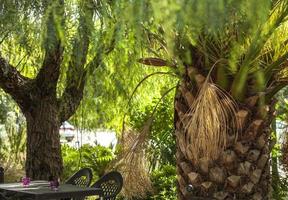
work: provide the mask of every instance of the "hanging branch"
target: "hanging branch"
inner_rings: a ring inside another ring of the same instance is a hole
[[[79,34],[79,37],[75,39],[73,47],[72,59],[70,60],[67,76],[66,87],[62,96],[60,100],[60,120],[63,121],[68,120],[78,107],[83,97],[84,88],[86,83],[86,77],[88,73],[92,73],[102,64],[104,55],[108,55],[114,49],[115,43],[114,36],[113,36],[111,41],[107,44],[100,42],[95,54],[93,58],[86,64],[89,46],[92,33],[93,21],[93,17],[95,6],[95,2],[92,0],[90,2],[86,1],[83,1],[82,11],[79,19],[80,23],[78,30]],[[114,30],[114,35],[115,35],[117,31],[117,26]],[[104,31],[100,35],[100,41],[103,36]]]
[[[132,100],[132,99],[134,96],[137,90],[142,84],[143,83],[149,78],[155,75],[170,75],[175,77],[179,77],[175,74],[170,72],[156,72],[151,74],[150,74],[144,77],[136,86],[132,92],[132,93],[129,98],[128,101],[127,105],[129,108]],[[128,110],[124,115],[123,117],[122,124],[122,134],[124,130],[125,120],[126,117],[129,112]]]
[[[62,43],[62,39],[59,32],[63,31],[58,28],[62,28],[64,24],[64,0],[58,0],[60,1],[54,2],[46,7],[46,12],[48,16],[46,23],[46,37],[44,41],[45,54],[43,63],[41,69],[40,69],[36,78],[37,86],[39,87],[39,91],[45,91],[46,94],[53,95],[56,97],[56,91],[57,83],[60,73],[60,67],[62,60],[64,48]]]
[[[165,92],[158,101],[148,119],[144,124],[141,131],[139,133],[135,131],[131,130],[122,133],[122,138],[121,143],[123,148],[115,161],[111,165],[111,167],[116,168],[121,172],[124,178],[124,183],[123,193],[125,197],[132,198],[136,193],[140,196],[145,197],[148,191],[152,191],[152,187],[147,164],[148,163],[146,154],[145,150],[147,147],[147,141],[150,131],[153,120],[153,117],[156,112],[157,108],[160,103],[164,98],[166,96],[178,86],[174,86]]]
[[[74,43],[70,63],[69,61],[69,66],[67,74],[66,87],[64,91],[62,96],[59,101],[60,103],[60,120],[65,121],[70,118],[75,111],[78,107],[83,97],[83,93],[86,80],[86,73],[85,67],[92,30],[92,20],[94,11],[93,10],[93,1],[85,1],[81,7],[78,30],[79,36],[74,39]]]

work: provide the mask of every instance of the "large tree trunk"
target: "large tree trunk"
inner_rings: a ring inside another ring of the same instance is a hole
[[[190,80],[186,79],[179,87],[175,100],[175,124],[177,143],[177,152],[176,156],[177,162],[177,174],[178,196],[180,200],[201,199],[241,199],[245,200],[252,199],[259,200],[268,198],[270,178],[269,157],[271,150],[271,145],[269,139],[271,131],[270,129],[271,119],[273,115],[272,105],[267,106],[271,109],[267,112],[262,112],[257,105],[257,97],[249,98],[246,103],[239,105],[240,109],[237,114],[238,121],[242,123],[242,130],[235,141],[235,135],[230,135],[227,147],[217,160],[213,161],[204,159],[197,163],[192,162],[189,146],[185,141],[185,116],[194,100],[194,98],[197,92],[192,92],[191,86],[192,84]],[[261,108],[268,108],[265,105]]]
[[[50,99],[48,100],[40,100],[36,102],[30,111],[25,113],[26,118],[27,122],[27,150],[26,171],[26,175],[34,179],[41,179],[47,180],[50,175],[60,177],[63,169],[63,164],[62,160],[59,133],[59,128],[61,124],[59,120],[58,108],[56,102]]]
[[[45,16],[43,23],[47,25],[46,30],[44,43],[45,51],[43,63],[36,77],[32,79],[24,76],[4,58],[0,56],[0,86],[6,93],[10,94],[19,106],[26,117],[27,125],[27,151],[26,172],[28,176],[34,179],[46,179],[51,175],[59,177],[63,169],[63,163],[61,155],[59,132],[59,128],[62,122],[68,120],[76,111],[82,99],[88,67],[85,67],[90,41],[92,29],[89,25],[93,24],[94,2],[91,0],[79,5],[79,23],[77,36],[75,37],[68,69],[66,76],[66,86],[60,98],[57,98],[57,86],[59,79],[64,49],[64,45],[58,30],[64,30],[65,23],[64,22],[64,0],[58,0],[56,1],[49,1],[44,7]],[[102,62],[102,54],[97,53],[87,65],[99,66]],[[106,45],[104,50],[106,53]]]

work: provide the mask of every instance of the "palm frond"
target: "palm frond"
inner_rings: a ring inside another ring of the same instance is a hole
[[[249,73],[251,68],[255,67],[255,62],[258,62],[262,52],[265,50],[265,46],[271,37],[275,32],[275,30],[282,26],[287,20],[288,10],[288,1],[277,1],[273,6],[272,11],[269,16],[266,22],[261,25],[254,35],[253,39],[252,39],[248,48],[245,54],[245,58],[241,64],[240,69],[236,75],[233,82],[231,91],[234,98],[239,99],[239,100],[243,99],[245,91],[244,89],[246,85]],[[268,73],[282,62],[283,58],[285,60],[287,55],[283,55],[284,57],[276,61],[266,68]]]
[[[122,195],[129,199],[133,199],[137,193],[137,197],[146,197],[147,193],[153,191],[152,186],[149,174],[149,169],[147,156],[145,152],[145,148],[150,129],[151,124],[152,122],[152,118],[150,118],[143,127],[140,133],[131,129],[124,132],[122,136],[121,145],[122,149],[115,164],[113,164],[113,168],[117,168],[117,170],[121,172],[124,180],[124,184],[122,192]]]

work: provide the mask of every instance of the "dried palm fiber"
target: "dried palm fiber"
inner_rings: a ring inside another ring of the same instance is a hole
[[[149,118],[142,128],[143,129],[139,132],[130,129],[123,132],[122,138],[120,144],[121,149],[114,164],[113,168],[115,168],[122,174],[124,182],[123,188],[121,192],[121,195],[128,199],[132,199],[134,196],[145,198],[148,192],[152,192],[152,184],[150,178],[148,167],[148,163],[147,156],[145,150],[147,147],[147,142],[152,122],[152,118]]]
[[[238,132],[237,127],[236,113],[238,109],[236,103],[230,95],[226,93],[213,83],[210,77],[211,70],[201,87],[195,100],[190,107],[188,113],[186,113],[185,136],[187,151],[190,151],[190,160],[196,163],[198,163],[200,159],[216,160],[226,147],[227,134],[235,134],[237,139]]]

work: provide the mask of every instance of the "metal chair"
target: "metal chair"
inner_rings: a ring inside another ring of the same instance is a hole
[[[8,200],[8,199],[4,194],[0,193],[0,200]]]
[[[4,168],[0,166],[0,184],[3,183],[4,183]]]
[[[92,170],[89,168],[84,168],[82,169],[81,169],[69,178],[65,183],[68,184],[76,185],[82,187],[89,187],[90,183],[91,185],[92,177]]]
[[[100,199],[107,200],[115,200],[117,195],[119,194],[122,188],[123,184],[123,180],[122,176],[119,172],[113,171],[109,173],[100,178],[98,181],[94,183],[91,187],[101,188],[103,191],[103,197],[100,197]]]
[[[75,185],[81,187],[89,187],[91,183],[92,179],[92,170],[89,168],[83,168],[81,169],[73,175],[64,183],[69,184]],[[86,198],[80,198],[74,199],[73,197],[73,200],[83,200]],[[71,200],[66,198],[64,199],[61,200]]]

